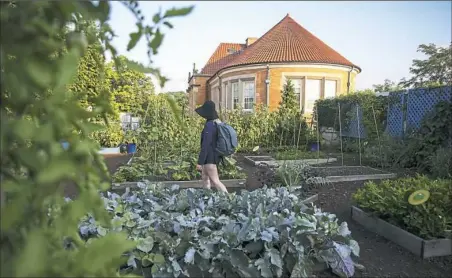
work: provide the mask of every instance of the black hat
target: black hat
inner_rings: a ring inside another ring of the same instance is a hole
[[[214,120],[218,119],[218,115],[215,109],[215,104],[213,101],[209,100],[208,100],[200,107],[199,107],[196,109],[195,110],[200,116],[207,120]]]

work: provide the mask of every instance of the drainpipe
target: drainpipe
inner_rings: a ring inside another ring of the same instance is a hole
[[[266,84],[266,99],[267,107],[269,107],[270,103],[270,89],[269,85],[270,87],[269,71],[269,64],[267,64],[267,73],[265,82]]]
[[[347,94],[349,94],[350,90],[350,84],[351,86],[350,82],[351,78],[351,73],[354,69],[354,67],[353,65],[348,73],[347,89]]]
[[[222,103],[222,96],[223,92],[222,87],[221,76],[220,78],[218,74],[217,73],[218,81],[219,94],[218,98],[219,102],[218,107],[219,105],[220,115],[221,115],[223,110]]]

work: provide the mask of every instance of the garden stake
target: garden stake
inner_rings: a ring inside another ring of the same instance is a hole
[[[302,114],[300,114],[299,128],[298,133],[296,145],[297,150],[299,147],[300,136],[302,124]]]
[[[371,105],[372,111],[373,111],[373,115],[375,126],[377,136],[379,147],[380,157],[381,163],[381,167],[384,168],[383,165],[383,159],[382,155],[381,142],[379,134],[377,122],[375,112],[373,105]]]
[[[320,139],[319,122],[318,107],[316,107],[316,112],[315,110],[316,117],[316,121],[317,137],[317,163],[319,162],[320,156]]]
[[[333,127],[333,131],[336,131],[336,124],[338,119],[338,115],[335,115],[335,117]],[[327,162],[326,162],[328,166],[330,155],[329,151],[327,157]],[[334,140],[332,139],[331,139],[330,143]]]
[[[357,124],[358,138],[359,156],[360,166],[362,166],[362,162],[361,145],[361,138],[360,129],[359,112],[359,106],[357,103],[356,108]]]
[[[341,117],[341,107],[339,101],[338,104],[338,108],[339,120],[339,124],[340,140],[341,156],[341,160],[342,166],[344,166],[344,162],[343,147],[342,134]]]
[[[296,144],[296,127],[297,129],[296,117],[294,117],[294,128],[293,141],[293,145],[295,148]]]

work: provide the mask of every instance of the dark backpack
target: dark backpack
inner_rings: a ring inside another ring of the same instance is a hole
[[[238,145],[237,133],[236,132],[231,126],[225,123],[221,122],[217,122],[216,124],[217,128],[217,139],[216,150],[220,155],[225,157],[231,155],[236,152],[235,151]]]

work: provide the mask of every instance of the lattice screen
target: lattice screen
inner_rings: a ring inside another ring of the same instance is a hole
[[[406,98],[404,93],[398,92],[391,92],[388,97],[390,98],[387,116],[386,133],[392,137],[403,137],[404,133],[404,112],[403,108]]]
[[[389,94],[390,100],[387,116],[387,123],[386,132],[393,137],[403,137],[406,130],[415,130],[419,129],[424,118],[434,107],[439,101],[452,101],[452,86],[443,86],[445,87],[433,88],[424,88],[412,89],[406,94],[394,92]],[[406,104],[406,109],[403,108]]]
[[[407,116],[406,118],[407,122],[406,126],[407,130],[415,130],[419,128],[423,119],[434,107],[438,102],[443,101],[451,101],[451,92],[452,86],[447,87],[443,87],[430,89],[415,89],[409,90],[407,101]]]

